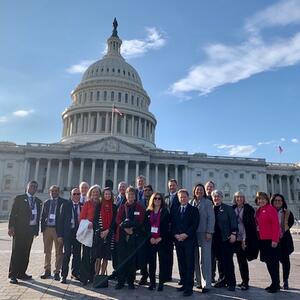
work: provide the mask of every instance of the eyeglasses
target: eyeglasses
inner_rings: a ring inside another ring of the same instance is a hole
[[[79,193],[74,193],[71,195],[82,195]]]
[[[154,197],[154,200],[162,200],[162,198],[160,197]]]

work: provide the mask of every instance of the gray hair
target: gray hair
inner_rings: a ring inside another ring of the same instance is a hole
[[[244,193],[241,191],[237,191],[233,196],[233,198],[232,203],[235,204],[236,204],[236,197],[239,196],[243,197],[244,199],[244,204],[246,202],[246,198]]]
[[[217,195],[222,198],[223,198],[223,193],[219,190],[213,190],[211,194],[212,198],[213,197],[216,195]]]

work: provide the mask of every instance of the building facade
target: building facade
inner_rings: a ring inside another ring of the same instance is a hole
[[[234,192],[239,190],[244,192],[249,202],[253,203],[255,194],[258,190],[266,191],[270,194],[277,192],[283,194],[296,217],[300,218],[300,164],[282,164],[268,163],[264,159],[212,156],[202,153],[189,154],[183,151],[167,151],[155,147],[155,128],[157,122],[154,115],[149,111],[151,100],[144,88],[139,75],[135,69],[125,61],[120,52],[122,41],[118,36],[116,23],[114,23],[113,33],[107,41],[107,54],[100,60],[92,64],[85,72],[81,81],[71,94],[72,103],[62,114],[63,128],[61,141],[53,144],[31,143],[20,145],[9,142],[0,142],[0,217],[7,218],[15,194],[22,193],[28,180],[36,180],[39,184],[39,196],[43,199],[47,199],[48,189],[53,184],[59,185],[66,198],[70,190],[84,180],[92,184],[98,184],[102,187],[109,186],[116,192],[118,183],[123,180],[134,186],[136,176],[142,173],[157,191],[166,192],[168,178],[176,178],[180,186],[185,187],[190,191],[196,182],[214,181],[217,188],[224,192],[226,202],[231,202]]]

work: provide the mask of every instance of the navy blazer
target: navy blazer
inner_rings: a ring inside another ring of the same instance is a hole
[[[188,238],[183,242],[189,241],[191,240],[196,242],[196,233],[199,223],[199,213],[197,208],[192,206],[188,203],[185,209],[185,212],[183,218],[181,217],[180,206],[176,209],[172,209],[171,216],[171,221],[172,235],[180,234],[184,233],[188,235]]]
[[[171,199],[170,194],[167,194],[165,197],[165,204],[171,214],[172,209],[173,210],[177,210],[180,205],[179,199],[178,198],[178,194],[176,193],[174,197],[173,196],[173,200],[171,204]]]
[[[45,201],[43,207],[41,221],[41,232],[43,232],[46,228],[48,226],[47,224],[49,212],[50,206],[50,201],[54,201],[51,199],[49,199]],[[69,200],[63,199],[65,198],[58,197],[57,203],[56,214],[55,221],[56,219],[55,225],[57,231],[58,226],[58,222],[60,214],[60,209],[62,204]]]
[[[57,234],[58,237],[62,237],[64,239],[69,239],[71,236],[71,222],[73,214],[73,201],[71,200],[67,200],[62,203],[62,204],[60,208],[60,212],[58,220],[56,224],[57,224],[56,228]],[[78,203],[80,211],[83,205],[81,202]],[[76,232],[77,230],[79,228],[76,228]]]
[[[13,228],[16,235],[21,235],[32,232],[33,229],[33,234],[37,236],[39,232],[39,224],[42,206],[42,202],[38,197],[34,197],[36,202],[37,212],[37,225],[30,225],[31,213],[31,209],[29,203],[27,194],[23,194],[15,197],[9,218],[9,223],[8,228]]]

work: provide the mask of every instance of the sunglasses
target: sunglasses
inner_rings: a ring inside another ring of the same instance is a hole
[[[160,197],[154,197],[154,200],[162,200],[162,198]]]
[[[81,195],[81,193],[74,193],[71,195]]]

